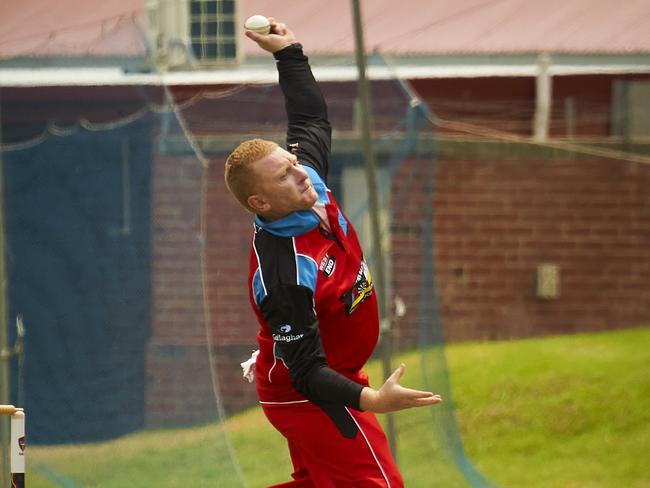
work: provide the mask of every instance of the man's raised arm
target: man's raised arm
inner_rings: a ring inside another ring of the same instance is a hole
[[[280,86],[283,92],[288,120],[287,143],[289,149],[298,157],[299,161],[312,167],[326,180],[328,171],[331,146],[331,128],[328,121],[326,105],[319,87],[311,71],[307,58],[304,54],[301,45],[297,43],[293,34],[284,24],[278,23],[270,17],[271,33],[267,35],[258,34],[247,30],[246,35],[257,43],[264,49],[272,53],[277,61]]]

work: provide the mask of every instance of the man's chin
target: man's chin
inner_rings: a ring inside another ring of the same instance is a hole
[[[305,196],[307,201],[308,201],[309,208],[313,207],[313,205],[317,202],[318,198],[318,195],[313,187],[312,188],[311,186],[310,191],[306,192]]]

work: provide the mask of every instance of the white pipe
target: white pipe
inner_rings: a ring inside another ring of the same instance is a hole
[[[549,68],[551,63],[551,59],[548,53],[542,53],[538,58],[538,71],[536,79],[536,105],[533,134],[534,140],[538,142],[543,142],[547,140],[549,131],[552,103],[552,79]]]

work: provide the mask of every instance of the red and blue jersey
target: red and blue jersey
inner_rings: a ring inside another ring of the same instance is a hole
[[[336,421],[345,406],[358,409],[361,389],[367,385],[367,377],[362,369],[377,344],[379,329],[377,304],[372,279],[355,231],[340,209],[326,185],[330,154],[331,132],[324,101],[299,43],[274,54],[278,62],[279,81],[285,97],[288,120],[287,145],[307,171],[319,198],[312,210],[294,212],[278,220],[268,222],[257,216],[255,220],[248,281],[250,300],[260,325],[257,337],[261,351],[256,362],[256,382],[261,403],[289,403],[310,401],[323,408],[345,434],[344,422]]]
[[[302,400],[314,393],[318,398],[319,385],[307,385],[296,376],[301,373],[308,374],[310,369],[326,366],[361,385],[367,385],[367,380],[361,369],[374,350],[378,336],[378,313],[371,275],[365,262],[354,228],[344,216],[320,177],[311,167],[305,167],[319,195],[317,210],[296,212],[276,221],[266,223],[257,217],[250,259],[249,287],[251,302],[261,327],[258,333],[260,352],[256,365],[257,386],[261,402],[284,402]],[[343,402],[358,409],[358,398]],[[340,396],[328,390],[330,401]],[[293,379],[290,371],[292,367],[296,369]],[[350,394],[358,395],[359,391],[353,389]]]

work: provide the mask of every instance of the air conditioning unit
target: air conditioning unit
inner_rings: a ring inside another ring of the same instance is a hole
[[[154,64],[159,71],[175,71],[237,65],[241,60],[241,50],[238,42],[242,34],[238,14],[236,0],[149,0],[146,4],[148,24],[148,40]]]

